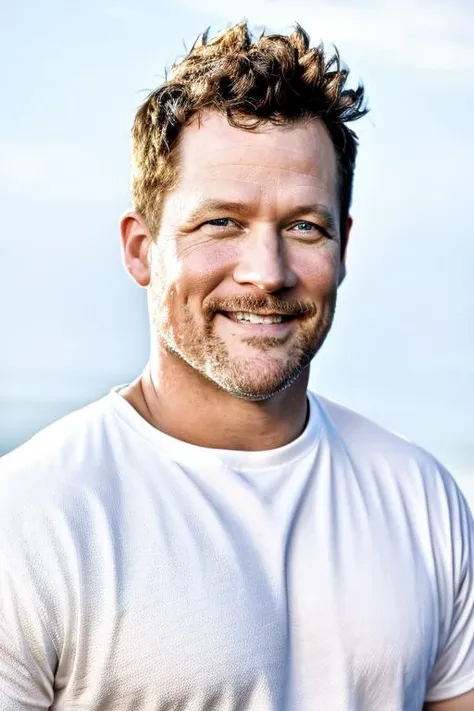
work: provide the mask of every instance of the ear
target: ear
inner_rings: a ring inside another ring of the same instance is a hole
[[[122,217],[120,222],[122,262],[127,272],[137,285],[143,287],[147,287],[150,282],[150,270],[148,256],[148,252],[151,240],[149,232],[141,216],[134,211],[128,211]]]
[[[353,220],[351,216],[348,216],[344,229],[344,250],[341,256],[340,264],[339,269],[339,277],[338,286],[340,286],[344,280],[346,276],[346,262],[347,248],[352,227],[353,223]]]

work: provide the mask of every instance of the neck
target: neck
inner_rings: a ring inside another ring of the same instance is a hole
[[[120,393],[151,425],[173,437],[203,447],[248,451],[262,451],[284,446],[298,437],[305,427],[307,416],[307,406],[306,393],[310,368],[305,369],[299,377],[289,388],[267,400],[254,402],[238,398],[223,391],[175,356],[166,352],[148,364],[138,379]]]

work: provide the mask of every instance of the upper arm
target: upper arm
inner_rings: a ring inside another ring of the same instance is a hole
[[[56,664],[56,652],[35,606],[27,593],[6,569],[4,561],[0,557],[0,708],[12,711],[38,711],[50,708],[53,701],[54,672]]]
[[[449,504],[450,532],[446,539],[444,555],[446,560],[443,584],[452,592],[446,598],[451,600],[448,607],[441,611],[443,617],[449,621],[449,627],[442,641],[430,679],[426,696],[426,709],[440,711],[474,711],[474,522],[467,503],[450,476],[445,483]]]

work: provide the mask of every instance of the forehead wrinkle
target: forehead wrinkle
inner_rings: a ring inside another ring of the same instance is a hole
[[[225,145],[218,148],[209,148],[205,153],[204,162],[201,155],[201,146],[190,147],[190,151],[181,155],[187,159],[182,163],[183,173],[190,169],[192,174],[194,168],[206,170],[222,170],[242,167],[243,168],[270,169],[309,175],[318,178],[318,173],[322,171],[326,174],[332,174],[337,173],[337,162],[332,154],[328,156],[326,150],[316,151],[315,155],[308,156],[308,152],[270,146],[263,148],[246,144],[241,146],[229,148]],[[275,163],[272,159],[278,151],[286,160]],[[290,157],[295,155],[298,159],[295,165]],[[247,149],[251,150],[250,156]]]
[[[234,197],[234,189],[235,191],[235,196],[239,200],[254,202],[269,201],[275,201],[279,204],[286,203],[289,196],[288,193],[297,193],[301,195],[301,191],[312,194],[308,202],[319,203],[326,203],[329,201],[329,206],[334,207],[332,198],[328,190],[327,184],[321,179],[317,178],[309,183],[296,183],[292,185],[281,185],[280,181],[274,179],[268,180],[264,183],[238,178],[218,178],[208,177],[205,182],[219,185],[219,189],[218,197],[226,191],[225,184],[229,185],[228,189]],[[202,198],[214,196],[204,196],[201,192]],[[229,184],[233,184],[232,188]],[[229,194],[225,197],[229,198]]]
[[[230,178],[223,179],[207,177],[203,184],[209,183],[213,186],[195,193],[192,183],[194,197],[192,201],[193,209],[207,203],[236,203],[257,206],[269,201],[276,203],[275,207],[291,211],[291,203],[314,205],[315,204],[323,205],[329,210],[334,208],[333,202],[327,192],[327,186],[319,179],[316,184],[299,183],[292,185],[288,195],[288,189],[281,193],[282,187],[273,181],[264,185],[258,182],[252,182],[244,179]],[[301,191],[308,195],[302,203]],[[219,190],[214,193],[213,184],[219,185]],[[185,191],[189,186],[183,184]],[[292,200],[288,198],[294,193]]]
[[[265,185],[260,182],[252,181],[244,178],[228,177],[223,178],[222,176],[217,177],[207,176],[204,182],[213,182],[221,184],[224,182],[234,182],[248,186],[249,185],[254,186],[260,190],[268,187],[268,181]],[[320,187],[326,188],[324,181],[320,178],[316,176],[317,186],[313,183],[296,183],[290,186],[293,189],[302,189],[309,190],[317,188],[319,191]],[[183,182],[183,186],[185,186],[186,182]]]
[[[263,186],[260,182],[251,181],[244,178],[227,177],[223,178],[222,176],[218,177],[206,176],[204,182],[213,182],[218,183],[221,185],[224,183],[233,182],[246,185],[246,186],[250,185],[254,186],[260,190],[261,190]],[[186,184],[184,181],[183,183],[184,187]]]
[[[293,154],[297,156],[304,156],[307,160],[307,155],[305,151],[293,149],[270,146],[256,146],[251,143],[244,143],[232,146],[232,148],[227,148],[226,153],[239,152],[244,148],[250,148],[253,152],[266,151],[271,151],[273,154],[277,152],[285,154]],[[221,155],[223,148],[213,148],[208,151],[208,155],[216,154]]]
[[[185,182],[181,185],[184,190],[191,190],[196,197],[194,202],[203,203],[207,201],[236,202],[260,202],[264,196],[265,190],[265,186],[261,183],[244,179],[230,178],[212,178],[206,177],[201,184],[201,188],[197,193],[191,180],[189,184]],[[217,191],[213,186],[218,186]]]
[[[179,152],[181,159],[182,175],[188,170],[196,175],[195,167],[202,167],[203,171],[220,171],[244,166],[248,169],[252,167],[279,171],[288,175],[306,175],[315,179],[320,174],[331,183],[338,173],[338,161],[331,138],[323,122],[319,121],[302,122],[287,127],[269,126],[269,130],[264,130],[250,133],[230,126],[224,117],[210,115],[208,124],[207,120],[198,125],[185,128],[181,137]],[[205,165],[210,162],[215,165]]]
[[[279,165],[267,164],[264,165],[257,163],[235,163],[217,164],[209,166],[200,166],[200,168],[205,168],[206,172],[213,169],[216,170],[222,170],[223,167],[248,168],[259,168],[263,171],[270,169],[275,169],[289,173],[292,173],[298,175],[306,175],[321,180],[320,176],[317,174],[304,169],[300,170]],[[228,179],[224,176],[220,176],[220,179]]]

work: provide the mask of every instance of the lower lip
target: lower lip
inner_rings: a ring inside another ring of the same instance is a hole
[[[253,323],[249,321],[237,321],[219,312],[216,317],[234,327],[247,336],[264,336],[280,338],[284,337],[290,332],[294,325],[296,318],[292,318],[278,323]]]

